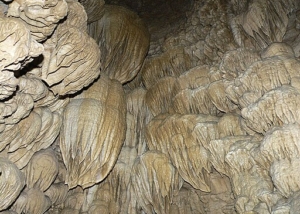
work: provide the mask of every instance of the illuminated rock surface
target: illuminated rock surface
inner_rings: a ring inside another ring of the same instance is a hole
[[[155,0],[78,0],[0,0],[0,213],[7,214],[23,213],[28,214],[115,214],[119,213],[138,214],[235,214],[272,214],[299,213],[300,180],[300,3],[296,0],[238,0]]]

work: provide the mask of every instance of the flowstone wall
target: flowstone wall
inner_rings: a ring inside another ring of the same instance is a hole
[[[241,1],[229,0],[159,1],[155,2],[143,0],[134,3],[126,0],[87,0],[79,2],[75,0],[5,0],[0,2],[0,213],[7,214],[21,213],[30,214],[56,213],[71,214],[121,213],[140,214],[234,213],[253,214],[296,214],[300,212],[300,4],[297,0],[263,0]]]

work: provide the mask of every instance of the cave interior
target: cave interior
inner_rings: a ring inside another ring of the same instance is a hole
[[[0,214],[202,214],[300,214],[300,4],[299,0],[84,0],[0,0]]]

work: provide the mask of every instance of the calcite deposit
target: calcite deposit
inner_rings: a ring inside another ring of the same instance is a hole
[[[296,0],[165,0],[46,0],[0,0],[0,213],[10,214],[185,214],[300,214],[300,2]]]

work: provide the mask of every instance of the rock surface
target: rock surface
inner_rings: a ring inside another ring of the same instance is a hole
[[[141,0],[137,1],[121,0],[0,0],[0,213],[7,214],[25,213],[30,214],[91,214],[108,213],[153,214],[157,213],[168,214],[204,213],[211,214],[257,213],[270,214],[299,213],[300,185],[299,173],[300,163],[300,3],[296,0],[244,0],[240,1],[228,0],[165,0]]]

